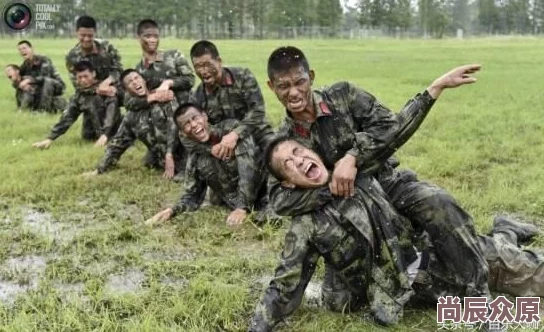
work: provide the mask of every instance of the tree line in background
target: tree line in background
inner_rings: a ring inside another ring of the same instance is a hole
[[[244,39],[285,38],[359,38],[378,35],[440,38],[444,36],[455,36],[460,28],[465,35],[500,34],[538,34],[544,32],[544,0],[361,0],[357,2],[344,0],[156,0],[95,0],[91,1],[75,0],[41,0],[38,2],[61,5],[60,13],[51,13],[55,29],[46,31],[33,29],[28,30],[29,35],[49,37],[70,36],[73,31],[76,17],[83,14],[93,15],[99,23],[99,35],[109,37],[131,37],[135,32],[135,23],[144,18],[155,18],[160,23],[163,35],[183,38]],[[0,32],[5,35],[11,32],[3,23]],[[3,9],[9,0],[0,0]]]

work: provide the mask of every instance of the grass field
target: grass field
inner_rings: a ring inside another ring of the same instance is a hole
[[[163,180],[159,172],[143,169],[141,162],[145,152],[142,144],[128,150],[113,171],[89,181],[79,175],[93,169],[104,151],[81,141],[79,122],[46,151],[32,150],[31,143],[45,138],[59,116],[15,112],[14,91],[6,79],[0,79],[0,331],[244,331],[263,289],[262,280],[272,274],[278,258],[285,228],[257,227],[248,222],[238,230],[229,230],[223,222],[228,211],[204,208],[197,212],[179,216],[170,224],[154,228],[146,227],[142,222],[179,197],[181,185]],[[316,72],[316,87],[342,80],[351,81],[377,96],[383,103],[396,110],[443,72],[463,63],[480,63],[484,66],[477,83],[444,93],[419,131],[398,153],[402,166],[415,170],[421,178],[446,187],[473,216],[480,232],[489,231],[493,214],[501,212],[520,213],[537,220],[544,217],[544,171],[541,164],[544,153],[543,39],[429,40],[308,41],[217,41],[225,64],[249,67],[257,77],[266,99],[268,117],[274,125],[279,124],[283,114],[280,104],[266,87],[266,59],[276,46],[291,44],[302,47]],[[386,331],[364,322],[355,314],[343,316],[305,305],[278,330],[286,331]],[[76,40],[32,40],[36,52],[50,56],[69,86],[63,57]],[[437,329],[435,311],[407,311],[401,324],[387,331],[428,331]],[[135,39],[111,40],[121,53],[123,66],[128,69],[139,61],[140,49]],[[14,39],[3,39],[0,54],[0,64],[21,63]],[[168,39],[161,41],[162,49],[178,48],[186,55],[193,41]],[[534,244],[544,246],[544,238]],[[66,97],[74,91],[70,85]]]

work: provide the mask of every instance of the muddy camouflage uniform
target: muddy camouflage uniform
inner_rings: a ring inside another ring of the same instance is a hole
[[[438,257],[454,277],[451,282],[465,290],[469,296],[490,296],[487,284],[488,268],[481,249],[478,245],[472,219],[445,190],[435,185],[417,180],[416,174],[408,170],[396,170],[397,161],[389,157],[414,133],[430,110],[434,101],[427,91],[417,95],[406,104],[398,114],[393,113],[370,94],[346,82],[342,82],[315,92],[313,96],[318,119],[312,124],[299,123],[287,116],[279,132],[298,139],[322,156],[324,163],[329,169],[333,169],[335,163],[347,153],[355,156],[358,171],[375,177],[379,182],[397,211],[409,219],[418,231],[426,230],[434,246]],[[269,184],[271,208],[280,215],[296,215],[312,211],[317,207],[310,202],[318,202],[318,190],[285,189],[277,181],[273,179]],[[334,284],[327,286],[334,295]]]
[[[156,102],[152,104],[145,109],[135,111],[130,110],[126,113],[120,126],[112,140],[108,143],[105,154],[99,163],[97,169],[99,173],[103,173],[116,163],[123,153],[138,139],[147,147],[148,151],[144,162],[147,167],[154,168],[164,169],[164,160],[167,153],[172,153],[175,164],[175,170],[179,171],[182,167],[179,156],[181,146],[177,137],[177,130],[173,121],[173,113],[177,105],[176,101],[160,103]]]
[[[300,304],[305,290],[314,272],[319,257],[323,256],[327,265],[333,268],[344,286],[342,299],[334,299],[341,309],[353,310],[368,302],[372,314],[382,322],[395,324],[402,313],[403,307],[414,293],[410,285],[406,271],[407,266],[417,259],[415,248],[413,247],[409,223],[395,211],[394,207],[387,201],[387,197],[375,179],[361,176],[356,185],[356,196],[347,198],[333,198],[326,188],[320,189],[322,206],[311,213],[303,214],[292,218],[291,225],[286,235],[280,264],[277,268],[274,277],[257,307],[250,326],[250,331],[269,331],[282,318],[292,313]]]
[[[121,58],[118,51],[109,41],[101,39],[94,39],[94,48],[92,52],[88,54],[84,54],[79,43],[70,50],[66,57],[66,67],[69,73],[69,77],[75,89],[77,89],[76,78],[76,73],[74,69],[75,64],[83,60],[91,62],[96,73],[96,78],[99,83],[111,76],[113,80],[113,85],[117,87],[118,105],[121,106],[124,97],[124,93],[122,87],[121,82],[119,82],[120,75],[123,70],[121,62]]]
[[[211,155],[209,149],[215,144],[219,143],[222,137],[232,131],[239,123],[235,120],[226,120],[213,127],[209,141],[205,143],[195,143],[198,145],[207,145],[203,148],[195,148],[190,152],[187,163],[185,179],[185,192],[173,209],[175,214],[187,211],[194,211],[200,207],[205,197],[207,185],[221,198],[223,203],[233,210],[240,208],[249,212],[253,209],[262,210],[267,207],[266,173],[260,151],[251,135],[239,140],[235,150],[235,157],[228,160],[220,160]]]
[[[122,118],[119,108],[117,106],[117,98],[113,97],[101,96],[95,93],[96,85],[89,88],[76,90],[75,94],[71,97],[68,104],[59,121],[53,128],[48,138],[54,140],[65,133],[78,118],[83,113],[82,134],[82,138],[86,140],[97,140],[102,134],[106,135],[109,139],[114,136],[121,122]]]
[[[62,110],[66,107],[66,100],[62,98],[65,88],[65,84],[52,62],[48,57],[40,55],[34,55],[32,60],[25,60],[21,66],[20,72],[23,79],[30,78],[33,91],[27,92],[17,89],[16,95],[18,106],[24,109],[42,109],[51,112]]]
[[[419,305],[426,303],[434,307],[441,295],[465,296],[465,288],[452,284],[452,279],[443,261],[438,258],[434,247],[429,242],[422,246],[423,251],[417,274],[411,286],[405,282],[407,264],[414,260],[414,248],[410,242],[415,238],[409,221],[397,213],[379,184],[375,179],[359,175],[356,182],[356,196],[348,198],[334,198],[327,187],[320,189],[320,200],[316,211],[294,217],[290,228],[286,235],[280,264],[262,300],[258,305],[250,326],[250,331],[269,331],[282,318],[290,314],[299,306],[305,289],[313,274],[318,257],[324,256],[326,264],[325,284],[334,285],[337,296],[328,296],[323,288],[323,297],[327,308],[338,311],[355,310],[364,305],[369,305],[372,314],[383,322],[385,316],[392,324],[402,313],[402,306],[409,301],[405,296],[410,296],[409,302]],[[491,289],[517,296],[544,296],[544,250],[521,250],[514,235],[506,233],[515,229],[506,230],[495,227],[490,236],[478,235],[478,242],[490,267],[489,281]],[[380,265],[386,273],[375,274]]]
[[[212,91],[208,91],[202,82],[191,96],[190,101],[198,106],[206,112],[210,124],[214,125],[226,119],[235,119],[240,121],[239,125],[232,130],[239,135],[240,140],[252,134],[258,146],[263,150],[273,131],[266,119],[265,114],[265,103],[259,86],[254,76],[250,70],[246,68],[228,67],[223,67],[222,72],[222,83]],[[194,144],[187,140],[182,140],[183,144],[190,150]]]
[[[147,60],[143,59],[137,64],[135,68],[142,76],[146,82],[150,90],[158,88],[162,82],[167,79],[172,79],[174,84],[172,89],[176,97],[178,103],[181,104],[188,102],[190,91],[194,84],[195,78],[192,70],[184,56],[177,50],[169,50],[164,52],[159,51],[154,62],[149,63]],[[144,108],[148,106],[147,98],[133,96],[129,94],[125,94],[124,106],[128,109],[135,110]]]

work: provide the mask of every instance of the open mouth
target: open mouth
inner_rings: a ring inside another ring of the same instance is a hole
[[[318,178],[321,174],[321,171],[318,165],[313,162],[309,162],[309,163],[305,168],[304,170],[305,174],[309,179],[314,180]]]
[[[138,93],[142,93],[144,90],[144,89],[143,85],[136,85],[135,87],[135,91]]]
[[[288,105],[289,109],[298,109],[302,107],[303,101],[302,99],[297,99],[295,100],[290,100],[288,101]]]
[[[204,135],[205,133],[205,131],[203,127],[201,126],[198,127],[193,130],[193,135],[196,137],[200,137]]]

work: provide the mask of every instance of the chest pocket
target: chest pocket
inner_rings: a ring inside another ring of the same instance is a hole
[[[331,218],[323,212],[321,211],[315,213],[314,220],[315,229],[314,238],[313,242],[317,249],[322,255],[326,256],[334,250],[341,241],[345,238],[347,234],[343,228],[339,225]]]
[[[327,100],[327,105],[332,114],[329,116],[325,116],[318,118],[317,125],[317,133],[313,133],[312,138],[312,145],[318,149],[327,167],[334,167],[335,162],[342,158],[354,145],[355,141],[354,130],[347,119],[344,119],[342,114],[336,111],[333,103],[328,99],[326,95],[323,95],[324,99]]]

